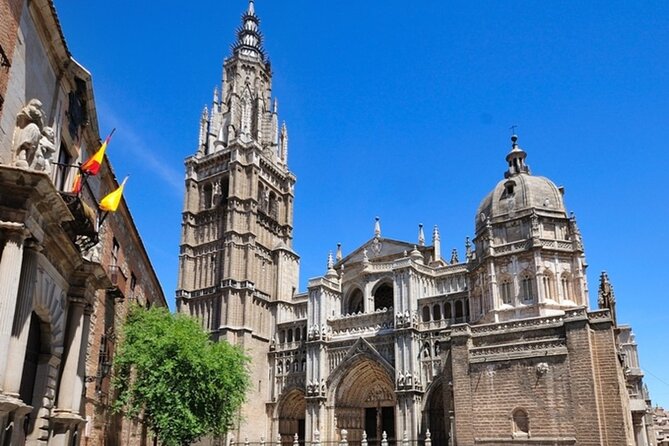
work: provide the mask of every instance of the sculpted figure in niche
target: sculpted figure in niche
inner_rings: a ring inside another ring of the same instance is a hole
[[[31,99],[27,105],[17,114],[16,127],[14,133],[14,139],[13,150],[15,157],[15,164],[17,167],[26,168],[30,167],[33,162],[38,145],[42,137],[43,119],[42,103],[36,99]]]
[[[51,166],[52,156],[56,150],[54,142],[55,140],[55,135],[53,129],[50,127],[44,127],[42,131],[42,136],[39,141],[34,160],[33,167],[35,170],[47,172],[47,174],[51,174],[52,167]]]

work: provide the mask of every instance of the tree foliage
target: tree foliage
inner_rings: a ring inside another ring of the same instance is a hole
[[[124,326],[120,345],[114,358],[114,376],[112,384],[118,396],[114,402],[114,410],[132,417],[142,415],[147,426],[164,446],[178,446],[188,444],[205,435],[221,435],[231,426],[242,403],[249,385],[248,367],[249,359],[239,347],[234,347],[226,342],[212,342],[196,320],[184,315],[172,315],[168,310],[155,307],[149,310],[134,306],[130,311]]]

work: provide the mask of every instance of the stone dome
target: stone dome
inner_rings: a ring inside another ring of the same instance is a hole
[[[537,176],[532,176],[524,162],[526,154],[516,143],[518,137],[512,136],[513,146],[506,159],[509,164],[509,169],[505,174],[505,179],[497,183],[496,187],[480,202],[475,218],[475,226],[477,232],[483,227],[488,219],[493,222],[499,217],[520,212],[529,209],[534,209],[566,218],[566,211],[561,190],[548,178]]]

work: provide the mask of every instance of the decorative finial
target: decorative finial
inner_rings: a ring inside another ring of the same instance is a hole
[[[254,0],[249,0],[249,2],[247,12],[248,15],[255,15]]]
[[[437,225],[435,225],[433,230],[432,237],[433,251],[434,249],[433,257],[434,261],[440,261],[441,259],[441,252],[440,235],[439,230]]]
[[[465,247],[466,261],[469,262],[472,260],[473,256],[472,249],[472,245],[470,241],[470,239],[467,235],[465,243]]]
[[[213,98],[213,104],[216,105],[219,103],[219,97],[218,86],[216,86],[214,87]]]
[[[341,243],[337,243],[336,260],[338,262],[342,260],[343,259]]]
[[[598,307],[601,309],[609,309],[614,326],[617,326],[616,307],[616,301],[613,286],[610,281],[607,272],[603,271],[600,276],[600,283],[598,293]]]
[[[419,224],[418,239],[418,245],[421,246],[425,246],[425,238],[424,234],[423,225],[422,223]]]
[[[273,105],[273,113],[276,114],[278,113],[278,99],[276,98],[274,98]]]
[[[509,128],[511,131],[512,137],[512,141],[514,137],[517,139],[516,132],[517,127],[518,129],[518,125],[513,125]]]
[[[374,233],[375,237],[380,237],[381,235],[381,228],[380,223],[380,219],[377,215],[375,218]]]
[[[453,248],[452,250],[450,263],[452,264],[456,264],[459,263],[458,254],[458,252],[456,248]]]
[[[331,250],[328,255],[327,266],[327,271],[325,277],[331,280],[338,278],[337,272],[335,271],[334,266],[334,261],[333,256]]]

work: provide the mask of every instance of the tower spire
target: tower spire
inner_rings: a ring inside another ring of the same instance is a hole
[[[425,246],[425,237],[423,227],[423,223],[419,224],[418,237],[418,245],[421,246]]]
[[[237,40],[232,49],[235,55],[241,55],[262,61],[265,61],[265,53],[262,46],[263,36],[259,29],[260,21],[255,12],[254,0],[249,0],[248,8],[242,16],[242,23],[237,32]]]

